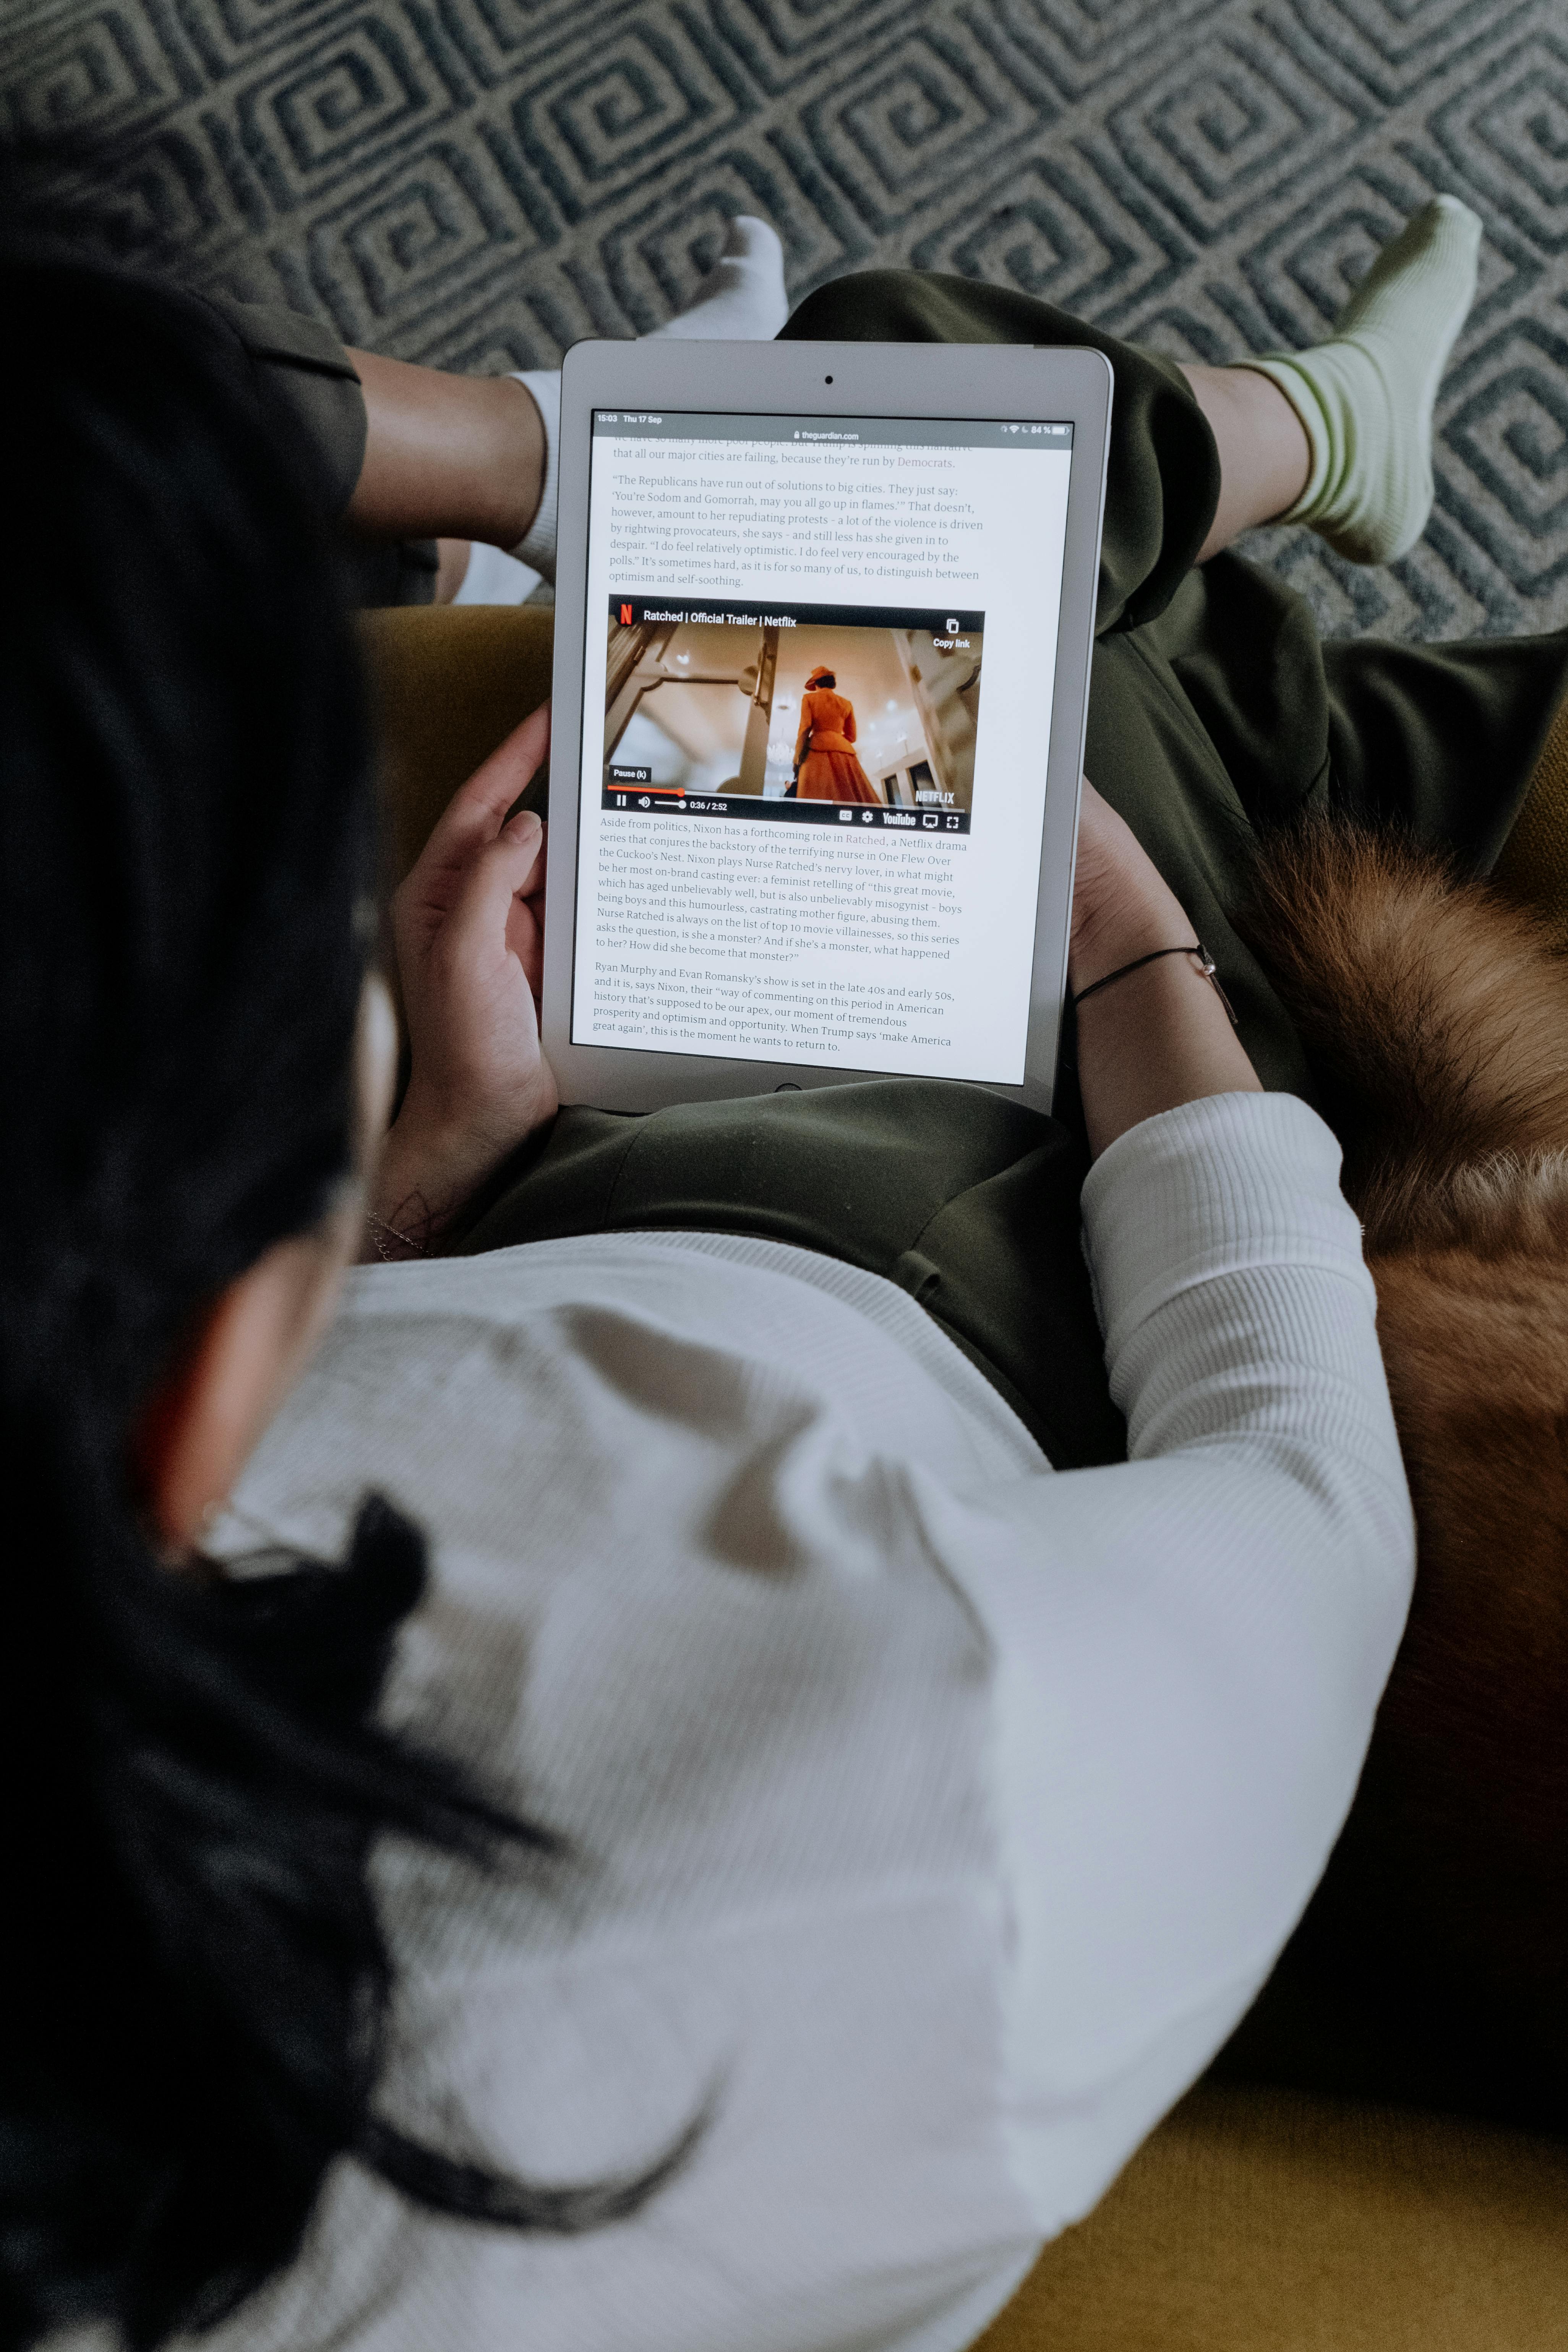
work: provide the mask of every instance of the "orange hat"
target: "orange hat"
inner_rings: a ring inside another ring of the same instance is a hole
[[[820,680],[837,675],[827,665],[820,665],[807,676],[805,684],[808,690]]]

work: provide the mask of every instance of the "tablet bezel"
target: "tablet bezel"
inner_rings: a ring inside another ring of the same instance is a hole
[[[1105,355],[1087,348],[787,341],[720,344],[658,337],[640,341],[581,341],[567,353],[563,374],[549,837],[542,1037],[564,1101],[639,1112],[683,1102],[857,1083],[908,1074],[575,1043],[570,1037],[584,714],[602,698],[602,646],[590,644],[587,610],[587,530],[593,411],[602,408],[1069,422],[1074,425],[1024,1076],[1022,1084],[967,1081],[1044,1112],[1052,1106],[1062,1015],[1113,381]]]

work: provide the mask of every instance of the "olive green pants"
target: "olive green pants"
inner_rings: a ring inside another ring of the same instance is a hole
[[[1211,950],[1264,1084],[1312,1097],[1312,1076],[1285,1011],[1233,926],[1258,835],[1312,807],[1398,824],[1484,870],[1506,839],[1568,679],[1568,635],[1440,646],[1321,642],[1306,604],[1274,577],[1231,552],[1194,567],[1218,498],[1219,462],[1211,433],[1178,370],[1021,294],[952,278],[878,271],[838,280],[807,299],[784,330],[790,338],[1092,345],[1111,358],[1116,382],[1086,768],[1163,870]],[[1068,1076],[1049,1118],[967,1085],[912,1079],[675,1108],[645,1117],[565,1108],[543,1150],[515,1164],[461,1246],[474,1251],[564,1234],[655,1227],[734,1231],[787,1241],[865,1266],[907,1287],[1013,1402],[1058,1468],[1117,1458],[1124,1433],[1110,1399],[1079,1241],[1078,1195],[1088,1154]]]

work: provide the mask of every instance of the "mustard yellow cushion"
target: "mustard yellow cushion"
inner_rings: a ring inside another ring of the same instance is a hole
[[[1465,2121],[1258,2087],[1198,2087],[1142,2147],[1093,2214],[1048,2248],[1012,2303],[979,2340],[973,2352],[1562,2352],[1568,2340],[1568,2145]]]
[[[362,636],[378,721],[394,886],[407,872],[453,793],[521,719],[551,697],[553,614],[550,607],[395,607],[362,615]]]
[[[1495,870],[1497,877],[1513,896],[1548,916],[1556,930],[1559,944],[1568,949],[1568,704],[1560,707],[1536,769],[1531,789]]]

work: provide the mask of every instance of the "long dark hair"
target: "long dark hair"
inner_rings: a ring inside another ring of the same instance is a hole
[[[8,325],[8,554],[0,632],[0,1074],[8,1115],[0,1178],[0,1496],[10,1525],[0,1675],[5,1930],[0,1948],[0,2346],[22,2347],[59,2324],[106,2318],[137,2348],[220,2317],[292,2256],[329,2161],[350,2149],[427,2206],[524,2227],[580,2228],[631,2207],[658,2176],[574,2193],[500,2180],[404,2138],[372,2115],[391,1969],[365,1878],[371,1842],[388,1828],[479,1857],[550,1841],[492,1803],[453,1766],[379,1727],[374,1712],[397,1626],[420,1596],[426,1563],[418,1532],[373,1499],[344,1562],[232,1585],[169,1575],[153,1556],[127,1475],[130,1432],[205,1304],[275,1241],[318,1221],[349,1165],[352,1041],[363,970],[354,921],[373,877],[368,742],[352,640],[309,486],[199,302],[15,240],[0,255],[0,304]]]

